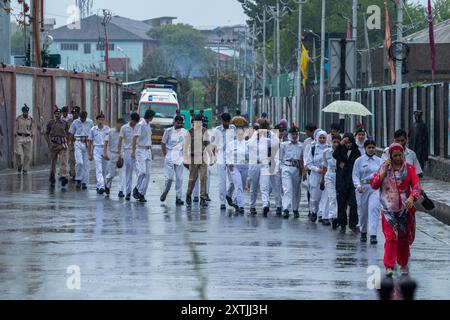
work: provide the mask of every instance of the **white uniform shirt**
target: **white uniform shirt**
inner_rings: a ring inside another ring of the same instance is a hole
[[[267,133],[261,133],[261,130],[254,132],[252,137],[248,140],[249,150],[249,158],[250,164],[262,163],[267,164],[270,162],[269,151],[268,153],[270,147],[272,152],[277,152],[276,149],[279,145],[279,138],[273,133],[267,129]]]
[[[121,129],[119,135],[119,137],[123,138],[123,149],[126,150],[131,150],[132,148],[132,139],[134,135],[134,129],[131,127],[129,123],[126,124],[121,127]]]
[[[305,165],[307,160],[307,155],[310,153],[311,147],[312,142],[314,141],[312,137],[308,137],[303,143],[303,158]]]
[[[91,130],[94,126],[94,124],[92,120],[88,118],[83,123],[79,117],[78,119],[74,120],[69,129],[69,133],[75,136],[76,137],[89,137]]]
[[[176,164],[180,166],[183,162],[183,146],[184,138],[187,134],[187,130],[183,128],[177,130],[174,126],[169,128],[165,129],[161,142],[165,144],[167,151],[166,158]]]
[[[331,148],[329,148],[325,150],[323,154],[324,160],[324,166],[329,170],[326,172],[331,172],[331,173],[335,172],[337,167],[336,160],[333,156],[333,154],[334,150]]]
[[[137,136],[137,146],[140,147],[147,147],[152,146],[152,140],[151,138],[152,134],[152,130],[150,125],[150,121],[148,124],[143,118],[136,126],[134,132],[134,136]]]
[[[217,146],[217,158],[220,164],[226,164],[226,153],[227,155],[226,149],[228,142],[234,140],[235,136],[236,127],[232,124],[230,124],[228,129],[224,129],[223,124],[215,128],[213,133],[210,139],[211,143]]]
[[[61,115],[61,119],[67,122],[68,122],[73,119],[73,115],[69,113],[68,113],[66,117],[65,117]]]
[[[235,140],[229,142],[226,149],[227,151],[227,164],[232,164],[236,165],[240,164],[244,164],[248,163],[249,155],[249,147],[248,143],[244,138],[241,142],[239,139],[233,139]]]
[[[370,158],[366,153],[357,159],[354,164],[352,175],[352,177],[355,188],[362,186],[364,184],[368,184],[373,176],[380,168],[383,162],[381,158],[375,155]]]
[[[414,166],[416,170],[416,174],[418,175],[423,173],[421,166],[417,158],[417,157],[416,153],[412,150],[408,148],[407,147],[405,153],[404,151],[404,156],[406,161]],[[386,148],[383,153],[382,158],[383,162],[384,161],[389,159],[389,148]]]
[[[102,130],[101,128],[100,130],[98,126],[94,126],[91,130],[90,134],[88,139],[92,141],[94,147],[103,146],[105,140],[109,138],[108,137],[110,129],[108,126],[103,126]]]
[[[324,156],[324,152],[331,147],[326,144],[322,145],[320,145],[315,143],[310,145],[310,148],[308,153],[306,156],[306,164],[305,164],[308,169],[312,171],[317,172],[319,171],[321,167],[325,166]],[[312,153],[312,147],[315,146],[314,155]]]
[[[118,153],[119,135],[115,128],[111,128],[113,129],[110,129],[109,134],[106,138],[105,141],[108,141],[108,147],[110,152]]]
[[[303,158],[303,144],[299,141],[298,141],[294,144],[291,140],[286,142],[281,143],[280,158],[282,164],[285,162],[283,161],[302,160]]]

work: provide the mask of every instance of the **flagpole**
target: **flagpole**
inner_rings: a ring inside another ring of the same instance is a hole
[[[395,110],[395,130],[401,129],[401,115],[402,93],[402,61],[396,60],[396,87]],[[397,6],[397,42],[400,46],[403,39],[403,0],[399,0]],[[393,55],[397,54],[395,49]]]
[[[299,0],[298,3],[298,8],[299,12],[298,19],[298,53],[299,51],[298,58],[298,69],[297,86],[296,109],[295,115],[293,121],[294,119],[296,123],[298,123],[297,119],[300,119],[300,113],[302,90],[301,86],[302,80],[302,68],[301,64],[302,52],[302,22],[303,0]]]
[[[321,44],[320,77],[320,83],[319,106],[319,110],[318,127],[322,127],[322,110],[324,107],[324,95],[325,87],[324,89],[325,83],[324,84],[325,70],[324,71],[325,64],[325,24],[326,0],[322,0],[322,7],[321,30]]]

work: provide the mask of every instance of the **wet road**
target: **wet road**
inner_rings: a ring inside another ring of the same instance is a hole
[[[305,209],[305,199],[303,195],[301,218],[285,220],[272,215],[268,218],[243,216],[233,216],[234,209],[224,212],[219,211],[217,175],[213,172],[211,187],[212,202],[209,208],[200,210],[196,205],[188,212],[185,207],[176,208],[174,190],[170,194],[164,206],[158,201],[163,185],[162,164],[157,157],[153,167],[152,182],[147,195],[148,203],[126,202],[117,198],[117,185],[113,187],[110,200],[96,194],[93,173],[89,191],[76,191],[72,184],[65,193],[60,190],[50,191],[47,185],[47,171],[37,170],[22,178],[12,171],[0,173],[0,299],[198,299],[204,297],[211,299],[377,299],[376,291],[367,289],[367,267],[373,264],[382,267],[383,244],[384,240],[380,229],[378,246],[359,243],[359,236],[349,232],[343,235],[324,226],[308,222]],[[411,274],[419,283],[417,299],[450,299],[450,227],[419,211],[417,215],[417,236],[412,248]],[[79,266],[81,274],[81,290],[72,290],[67,285],[67,268],[72,265]]]

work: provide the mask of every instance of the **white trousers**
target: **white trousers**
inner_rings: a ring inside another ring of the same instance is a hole
[[[256,202],[258,191],[258,186],[260,185],[261,165],[259,164],[250,164],[249,167],[248,171],[248,175],[250,178],[250,208],[255,208],[256,206]]]
[[[319,207],[322,197],[323,192],[320,188],[320,174],[319,174],[315,172],[311,172],[309,187],[310,195],[310,209],[311,213],[319,214]]]
[[[230,171],[230,175],[234,188],[233,198],[235,202],[239,208],[243,208],[244,206],[244,187],[247,179],[248,171],[248,165],[234,165],[233,170],[233,171],[228,170]]]
[[[232,187],[227,185],[227,177],[229,181],[230,179],[227,167],[225,164],[217,164],[217,169],[219,180],[219,194],[220,204],[222,205],[226,204],[226,197],[228,193],[228,187]]]
[[[271,194],[273,195],[277,209],[282,207],[282,201],[283,193],[281,171],[281,167],[276,174],[271,176],[270,181],[271,190]]]
[[[108,161],[103,158],[103,146],[94,146],[94,151],[93,149],[94,156],[96,175],[96,184],[98,189],[105,189],[105,179],[108,173]]]
[[[199,177],[198,177],[194,185],[193,193],[193,197],[195,197],[199,198],[200,196],[200,181]],[[210,192],[210,180],[211,170],[211,166],[208,166],[207,173],[207,193],[209,196]]]
[[[81,183],[83,183],[87,184],[89,181],[89,161],[88,150],[86,144],[80,141],[75,141],[74,147],[74,151],[76,166],[76,180],[81,181]]]
[[[301,174],[299,169],[295,167],[282,165],[281,168],[281,174],[283,194],[282,202],[282,206],[283,210],[287,210],[291,209],[298,212],[300,203],[301,195],[301,185],[302,179]]]
[[[325,182],[326,194],[328,201],[327,200],[328,206],[327,205],[328,209],[327,211],[328,213],[327,218],[324,214],[323,217],[325,219],[337,219],[337,206],[336,185],[336,173],[330,172],[331,173],[326,173],[325,178]]]
[[[380,207],[379,190],[373,190],[370,185],[364,183],[363,188],[364,193],[355,192],[358,208],[359,224],[360,232],[369,234],[369,236],[375,236],[377,235],[379,219],[380,215]]]
[[[123,168],[120,168],[122,169],[117,168],[117,162],[119,158],[119,153],[113,152],[109,152],[109,159],[110,157],[108,168],[108,173],[105,180],[105,186],[110,189],[111,189],[113,179],[117,176],[119,176],[120,181],[120,185],[119,190],[120,191],[124,192],[124,181]]]
[[[166,156],[164,163],[164,171],[166,184],[170,181],[171,184],[174,180],[175,182],[176,198],[181,200],[182,196],[182,192],[183,178],[184,168],[183,164],[174,164],[170,158],[169,160]]]
[[[147,191],[149,185],[150,179],[150,173],[152,162],[152,157],[151,150],[147,149],[137,148],[136,151],[136,163],[137,183],[136,187],[140,194],[145,195]]]
[[[124,166],[125,170],[124,185],[124,191],[126,195],[130,194],[132,190],[133,171],[134,171],[136,165],[135,160],[131,158],[132,150],[130,149],[125,149],[124,152]]]

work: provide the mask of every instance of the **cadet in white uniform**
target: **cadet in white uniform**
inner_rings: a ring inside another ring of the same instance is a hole
[[[231,180],[227,169],[226,156],[226,147],[229,141],[234,140],[236,127],[230,123],[231,117],[229,113],[225,113],[221,115],[222,125],[215,128],[213,135],[211,137],[211,143],[216,146],[217,156],[217,166],[219,181],[219,187],[220,209],[225,211],[226,207],[226,200],[230,206],[234,206],[231,198],[228,194],[227,175],[229,180]]]
[[[359,124],[356,130],[355,135],[355,142],[359,150],[361,155],[364,155],[365,153],[364,143],[367,141],[367,133],[362,124]]]
[[[280,153],[281,164],[282,186],[283,193],[282,204],[284,212],[284,218],[289,218],[289,209],[292,208],[294,214],[294,218],[299,218],[299,207],[301,196],[302,168],[303,170],[303,145],[299,141],[299,129],[294,125],[290,130],[290,141],[282,143]]]
[[[125,172],[124,190],[126,195],[125,200],[129,202],[131,197],[132,183],[132,178],[135,167],[135,159],[132,158],[132,143],[134,135],[134,130],[139,122],[140,121],[140,117],[138,113],[135,112],[130,115],[130,122],[122,127],[119,134],[119,153],[122,155],[123,152]]]
[[[244,187],[247,179],[248,171],[249,150],[247,142],[244,137],[245,133],[242,127],[238,127],[236,130],[236,135],[235,139],[229,142],[227,146],[227,157],[228,169],[234,188],[234,192],[232,198],[235,205],[236,214],[244,214]]]
[[[132,148],[132,158],[136,160],[137,183],[135,188],[133,190],[133,197],[141,202],[147,202],[145,195],[147,191],[150,180],[150,172],[152,161],[152,152],[151,148],[152,144],[152,130],[150,124],[155,114],[154,110],[147,110],[143,118],[136,126],[133,139]]]
[[[107,173],[108,166],[108,162],[106,159],[104,149],[105,140],[107,140],[109,134],[110,128],[104,125],[105,116],[101,114],[96,117],[97,125],[92,128],[89,136],[90,146],[90,160],[94,159],[95,161],[96,176],[97,186],[97,193],[101,195],[105,192],[105,180]]]
[[[113,180],[118,174],[120,178],[120,186],[118,195],[119,199],[124,197],[123,188],[123,180],[122,169],[117,169],[117,162],[122,155],[119,151],[119,137],[121,128],[125,122],[123,119],[118,119],[115,127],[110,130],[108,137],[105,141],[104,152],[107,156],[105,159],[109,161],[108,172],[105,182],[105,193],[109,196]]]
[[[352,175],[356,198],[358,206],[359,226],[361,234],[361,242],[367,242],[367,231],[370,236],[370,244],[377,244],[377,236],[378,224],[380,213],[380,192],[371,188],[370,181],[374,174],[379,171],[380,168],[383,163],[382,159],[375,155],[376,145],[375,141],[371,140],[367,140],[364,145],[365,149],[365,153],[356,160],[353,169]]]
[[[311,123],[305,126],[305,133],[308,138],[303,142],[303,163],[306,164],[307,158],[307,156],[310,152],[311,145],[314,141],[314,133],[316,132],[317,128],[316,124]],[[309,171],[305,165],[304,166],[303,179],[303,183],[307,191],[308,208],[310,208],[310,190],[309,183],[310,169]],[[308,217],[310,217],[311,213],[310,209],[307,210],[309,210]]]
[[[322,222],[323,225],[327,226],[331,224],[330,220],[333,221],[337,219],[337,207],[336,184],[336,160],[333,156],[334,151],[341,140],[340,135],[333,135],[331,139],[331,143],[332,147],[325,150],[324,153],[324,165],[326,169],[325,180],[325,187],[327,199],[327,205],[324,214]],[[336,224],[333,224],[334,228],[336,228]]]
[[[76,167],[76,176],[75,178],[77,182],[76,188],[86,190],[87,188],[87,184],[89,181],[89,157],[88,138],[92,129],[94,125],[93,121],[87,118],[87,112],[83,110],[80,114],[80,118],[74,120],[69,130],[70,135],[74,142],[74,151]]]
[[[310,209],[311,213],[310,220],[314,222],[318,219],[319,206],[322,196],[323,191],[320,186],[322,175],[325,171],[324,158],[323,154],[325,150],[331,148],[326,144],[327,134],[325,131],[321,130],[315,133],[316,139],[314,144],[308,153],[307,158],[306,166],[311,172],[309,179],[310,193]]]
[[[419,161],[415,152],[407,147],[407,132],[402,129],[398,129],[394,134],[394,142],[399,144],[403,146],[404,152],[405,161],[411,164],[415,167],[417,176],[420,178],[424,177],[423,176],[423,172]],[[383,161],[390,159],[389,154],[389,148],[386,148],[383,153],[382,158]]]
[[[164,202],[171,188],[173,181],[175,181],[176,196],[176,200],[175,204],[178,206],[185,204],[182,200],[182,190],[184,166],[183,163],[183,146],[184,138],[188,132],[184,128],[184,119],[180,116],[176,116],[174,120],[174,126],[166,129],[161,142],[162,150],[164,158],[165,189],[160,197],[160,201]]]

